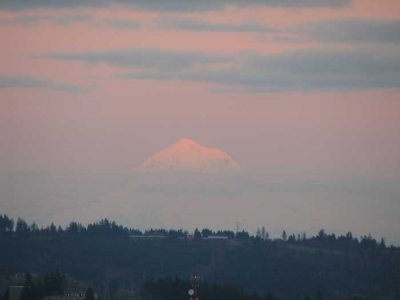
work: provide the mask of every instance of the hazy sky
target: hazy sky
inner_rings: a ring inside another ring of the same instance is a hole
[[[192,138],[207,146],[218,147],[230,154],[247,173],[262,175],[266,180],[285,184],[314,181],[335,182],[335,188],[330,190],[330,197],[341,197],[341,184],[346,187],[354,182],[369,182],[382,188],[376,203],[388,199],[400,202],[398,190],[388,192],[384,187],[400,181],[400,1],[394,0],[226,0],[222,1],[154,0],[103,1],[2,0],[0,7],[0,173],[25,172],[128,173],[151,154],[182,137]],[[0,201],[5,205],[8,200],[3,196]]]

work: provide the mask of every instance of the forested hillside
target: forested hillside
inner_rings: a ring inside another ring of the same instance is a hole
[[[383,240],[378,242],[370,236],[358,238],[353,237],[351,232],[344,236],[337,236],[320,231],[318,235],[308,238],[304,235],[297,236],[284,233],[280,239],[271,240],[265,230],[260,230],[255,237],[244,231],[236,233],[229,231],[213,232],[207,229],[200,230],[191,235],[181,230],[151,230],[144,232],[138,230],[125,228],[107,220],[85,226],[72,222],[66,229],[52,225],[42,229],[21,220],[15,221],[5,216],[0,217],[0,257],[1,293],[7,288],[7,278],[17,273],[43,274],[52,270],[58,270],[91,285],[101,294],[106,291],[110,298],[116,298],[121,290],[139,290],[148,278],[173,278],[178,277],[185,280],[195,273],[200,275],[203,283],[230,284],[261,295],[272,294],[281,299],[300,299],[306,295],[319,295],[327,299],[347,299],[355,295],[376,299],[383,296],[398,299],[400,292],[400,249],[393,246],[388,247]]]

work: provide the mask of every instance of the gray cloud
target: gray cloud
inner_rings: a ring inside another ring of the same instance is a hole
[[[237,23],[233,24],[225,23],[217,23],[207,22],[199,20],[194,20],[186,18],[182,18],[168,19],[164,18],[159,20],[159,25],[165,28],[169,28],[182,30],[197,31],[204,31],[227,32],[252,32],[256,33],[275,32],[276,30],[272,29],[261,23]]]
[[[340,50],[336,49],[308,49],[271,55],[256,54],[241,54],[234,58],[229,66],[185,70],[178,72],[165,72],[161,70],[142,72],[132,72],[121,76],[129,78],[169,80],[171,79],[199,81],[231,86],[253,92],[277,91],[340,90],[354,90],[376,88],[400,88],[400,55],[394,54],[365,51]]]
[[[300,32],[304,32],[312,38],[325,43],[400,43],[400,20],[376,19],[349,19],[341,20],[334,20],[322,21],[303,25],[299,30]]]
[[[114,66],[134,68],[149,70],[159,70],[167,72],[183,70],[192,68],[197,65],[207,65],[226,60],[222,56],[200,53],[193,52],[177,51],[177,52],[158,49],[132,49],[130,50],[98,51],[94,52],[68,53],[52,53],[41,55],[31,56],[35,58],[42,58],[64,60],[81,61],[90,64],[94,64],[103,63]]]
[[[161,27],[182,30],[194,31],[237,32],[272,33],[277,34],[274,39],[285,38],[289,38],[289,41],[296,42],[304,41],[304,36],[323,43],[348,43],[352,44],[365,43],[400,43],[400,20],[386,19],[343,19],[327,20],[309,23],[287,29],[273,28],[260,23],[216,23],[205,21],[186,18],[160,18],[158,22]]]
[[[18,15],[14,17],[0,18],[0,25],[33,25],[43,23],[50,23],[60,25],[69,25],[72,23],[80,22],[78,23],[86,22],[90,22],[91,18],[87,15],[81,14],[59,14],[55,15],[45,14],[40,14],[38,15]]]
[[[260,23],[216,23],[186,18],[161,18],[158,23],[165,28],[171,28],[181,30],[197,31],[240,32],[271,33],[278,34],[274,38],[289,38],[290,41],[295,42],[304,41],[304,36],[323,43],[348,43],[352,44],[365,43],[400,43],[400,20],[386,19],[340,19],[319,21],[305,24],[292,28],[286,29],[272,28]]]
[[[109,1],[105,0],[92,1],[70,0],[62,0],[58,1],[48,0],[38,0],[34,1],[20,0],[2,0],[0,3],[0,10],[27,10],[39,8],[48,8],[52,9],[65,8],[86,7],[95,8],[97,7],[101,8],[115,6],[130,6],[141,9],[159,11],[202,11],[222,9],[227,6],[249,6],[253,5],[278,7],[297,8],[318,7],[341,8],[345,7],[351,4],[351,0],[245,0],[201,0],[203,1],[194,0],[124,0]]]
[[[97,63],[103,63],[132,69],[127,73],[118,75],[118,77],[140,79],[198,81],[247,90],[253,92],[280,91],[339,90],[355,90],[375,88],[400,88],[400,54],[395,51],[391,52],[387,50],[383,52],[360,49],[356,50],[331,48],[313,48],[272,54],[264,54],[253,52],[247,53],[243,52],[232,56],[222,56],[206,54],[195,52],[174,52],[157,49],[147,49],[101,52],[71,53],[57,53],[42,55],[37,57],[66,60],[75,60],[90,64]]]
[[[49,23],[57,25],[66,26],[75,23],[84,23],[94,25],[96,26],[103,25],[120,29],[136,29],[140,27],[140,23],[138,21],[129,19],[123,20],[115,18],[107,18],[103,20],[96,20],[88,15],[84,14],[63,13],[51,14],[47,14],[40,13],[38,14],[19,14],[15,16],[11,17],[6,17],[0,18],[0,26],[16,25],[25,26],[37,25],[43,23]]]
[[[12,76],[0,74],[0,88],[31,88],[46,89],[63,91],[68,92],[82,92],[86,90],[85,88],[79,86],[62,83],[47,79],[31,77],[32,76]]]
[[[111,18],[108,18],[104,20],[105,24],[115,28],[122,29],[136,29],[140,27],[140,23],[134,20],[123,20]]]

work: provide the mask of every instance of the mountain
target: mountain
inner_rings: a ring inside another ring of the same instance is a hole
[[[235,216],[242,213],[243,199],[242,195],[249,187],[251,183],[240,170],[237,163],[227,154],[219,149],[202,146],[198,142],[188,139],[180,139],[175,143],[158,152],[151,156],[132,172],[121,189],[114,193],[107,195],[100,201],[96,203],[97,219],[105,216],[120,221],[124,221],[136,227],[165,227],[172,228],[177,226],[190,228],[202,225],[213,219],[216,227],[222,227],[224,221],[228,219],[227,224],[234,224]]]
[[[206,147],[191,139],[182,138],[172,145],[156,153],[146,160],[143,164],[138,167],[136,171],[143,172],[153,172],[157,173],[168,172],[210,173],[218,173],[235,172],[239,170],[238,164],[226,153],[219,149]]]
[[[7,213],[15,218],[23,217],[30,221],[42,221],[39,226],[52,222],[65,224],[72,219],[84,223],[93,222],[105,217],[133,227],[142,228],[185,228],[190,229],[208,227],[215,229],[220,228],[234,227],[236,222],[240,222],[243,227],[252,231],[264,224],[272,235],[279,236],[283,229],[293,232],[305,231],[309,234],[317,232],[322,228],[331,231],[342,233],[349,230],[358,235],[369,235],[386,236],[388,240],[398,243],[400,238],[398,213],[400,209],[400,186],[397,181],[377,183],[365,181],[326,181],[322,180],[308,181],[272,181],[265,177],[240,170],[232,159],[220,150],[207,148],[194,141],[184,139],[152,156],[133,172],[119,173],[64,173],[56,172],[0,173],[0,189],[2,193],[0,200],[0,213]],[[383,203],[387,209],[383,210]]]

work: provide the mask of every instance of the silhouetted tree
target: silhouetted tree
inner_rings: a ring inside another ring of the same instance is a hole
[[[9,290],[8,287],[2,297],[2,300],[10,300],[9,294]]]
[[[55,223],[51,223],[51,225],[49,227],[49,233],[54,236],[55,235],[57,234],[57,229],[55,225],[53,224]]]
[[[317,300],[323,300],[323,298],[320,290],[318,290],[315,295],[314,299]]]
[[[30,273],[26,273],[25,276],[24,283],[24,287],[22,291],[21,292],[20,299],[18,300],[34,300],[34,296],[32,292],[33,291],[32,288],[33,283],[32,281],[32,277]]]
[[[294,234],[291,234],[288,239],[288,242],[291,243],[295,243],[296,242],[296,238]]]
[[[21,292],[19,300],[33,300],[33,296],[31,292],[31,287],[25,286],[24,286]]]
[[[56,270],[56,271],[48,273],[44,276],[43,281],[45,294],[46,296],[57,295],[63,295],[64,293],[64,288],[65,278],[63,274],[58,270]]]
[[[381,249],[385,249],[386,247],[385,239],[383,238],[381,238],[379,246]]]
[[[196,228],[194,232],[194,234],[193,239],[195,240],[199,240],[201,239],[201,235],[200,231]]]
[[[66,228],[65,232],[69,234],[78,234],[84,231],[84,227],[80,224],[76,222],[71,222],[67,228]]]
[[[28,287],[32,285],[32,277],[30,273],[26,273],[25,275],[24,282],[24,286]]]
[[[85,300],[95,300],[93,289],[91,287],[87,288],[87,289],[85,293]]]
[[[261,230],[258,228],[257,227],[256,233],[256,237],[262,239]]]
[[[269,235],[266,231],[265,227],[263,226],[262,225],[261,232],[261,238],[264,240],[268,239],[269,237]],[[268,234],[268,238],[267,237]]]
[[[6,215],[0,215],[0,234],[3,234],[12,232],[14,227],[14,220]]]
[[[16,235],[21,237],[25,237],[29,235],[30,231],[28,224],[23,220],[19,218],[18,219],[16,224],[16,228],[15,231]]]
[[[276,299],[274,295],[272,293],[268,293],[264,298],[264,300],[275,300]]]
[[[29,227],[30,234],[31,233],[36,233],[36,235],[39,231],[39,228],[37,224],[36,223],[32,223]]]
[[[322,240],[326,237],[326,233],[325,233],[324,229],[321,229],[318,234],[318,239],[321,240]]]
[[[201,235],[204,239],[205,238],[213,234],[213,233],[210,229],[204,228],[203,230],[202,228]]]
[[[285,230],[284,229],[281,236],[284,241],[288,240],[287,239],[287,234]]]
[[[236,239],[241,240],[247,240],[251,237],[250,236],[246,231],[243,230],[239,232],[236,235]]]

